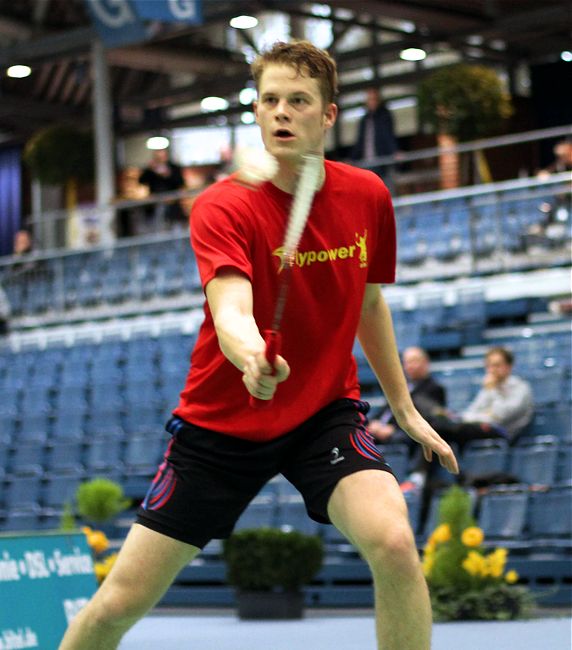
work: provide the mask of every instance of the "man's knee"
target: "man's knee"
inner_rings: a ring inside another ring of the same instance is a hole
[[[360,547],[367,562],[375,573],[390,574],[404,576],[419,572],[419,558],[413,534],[408,523],[404,522],[395,525],[391,530],[382,531],[378,534],[370,536]]]
[[[152,604],[143,601],[128,589],[117,586],[106,585],[107,588],[101,588],[87,607],[86,614],[93,623],[104,628],[118,630],[127,630],[136,622],[145,615]]]

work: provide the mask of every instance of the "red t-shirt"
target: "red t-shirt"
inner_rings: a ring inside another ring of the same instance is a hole
[[[316,195],[298,250],[281,327],[283,340],[281,353],[292,369],[289,378],[278,386],[270,409],[254,409],[249,404],[249,394],[241,381],[242,373],[226,359],[220,350],[209,307],[205,301],[205,315],[191,359],[191,365],[185,386],[174,414],[196,425],[230,435],[256,441],[269,440],[289,432],[336,398],[356,398],[360,395],[355,361],[352,352],[366,283],[392,283],[395,278],[396,248],[395,221],[390,195],[384,184],[375,174],[340,163],[326,161],[326,178],[323,187]],[[194,203],[191,215],[191,239],[204,288],[222,267],[233,267],[247,276],[252,283],[255,320],[261,330],[270,328],[276,301],[280,254],[292,197],[267,181],[257,191],[228,180],[223,180],[206,189]]]

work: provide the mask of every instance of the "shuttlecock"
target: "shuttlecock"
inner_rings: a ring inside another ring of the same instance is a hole
[[[274,156],[264,149],[240,148],[235,153],[236,178],[240,181],[254,185],[258,185],[271,179],[275,176],[278,170],[278,162]]]

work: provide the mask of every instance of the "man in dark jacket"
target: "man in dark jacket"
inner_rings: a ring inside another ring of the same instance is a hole
[[[446,407],[446,392],[444,387],[434,380],[430,373],[430,360],[428,354],[422,349],[418,347],[411,347],[404,350],[402,357],[403,366],[408,382],[408,387],[415,406],[424,417],[431,414],[436,407]],[[380,414],[378,419],[370,422],[368,429],[378,442],[383,442],[400,437],[401,432],[397,427],[389,406],[386,406]],[[407,436],[403,435],[404,442]]]
[[[393,120],[391,114],[382,101],[379,92],[376,88],[367,88],[366,93],[366,104],[367,112],[361,120],[358,127],[358,136],[351,153],[352,160],[360,162],[379,175],[386,183],[391,191],[393,165],[385,165],[381,166],[367,165],[369,161],[381,156],[393,155],[398,150],[398,146],[394,131]]]

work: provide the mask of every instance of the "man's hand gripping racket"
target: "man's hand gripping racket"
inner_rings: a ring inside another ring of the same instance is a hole
[[[301,238],[310,212],[313,199],[319,184],[323,167],[323,157],[317,154],[309,153],[302,156],[302,163],[295,193],[289,217],[283,247],[283,267],[279,277],[279,283],[276,304],[271,329],[264,330],[263,334],[266,344],[265,356],[270,366],[274,367],[276,356],[280,353],[281,345],[281,336],[280,329],[290,282],[290,276],[295,263],[297,249]],[[264,400],[251,397],[250,402],[251,406],[260,408],[269,406],[273,400]]]

